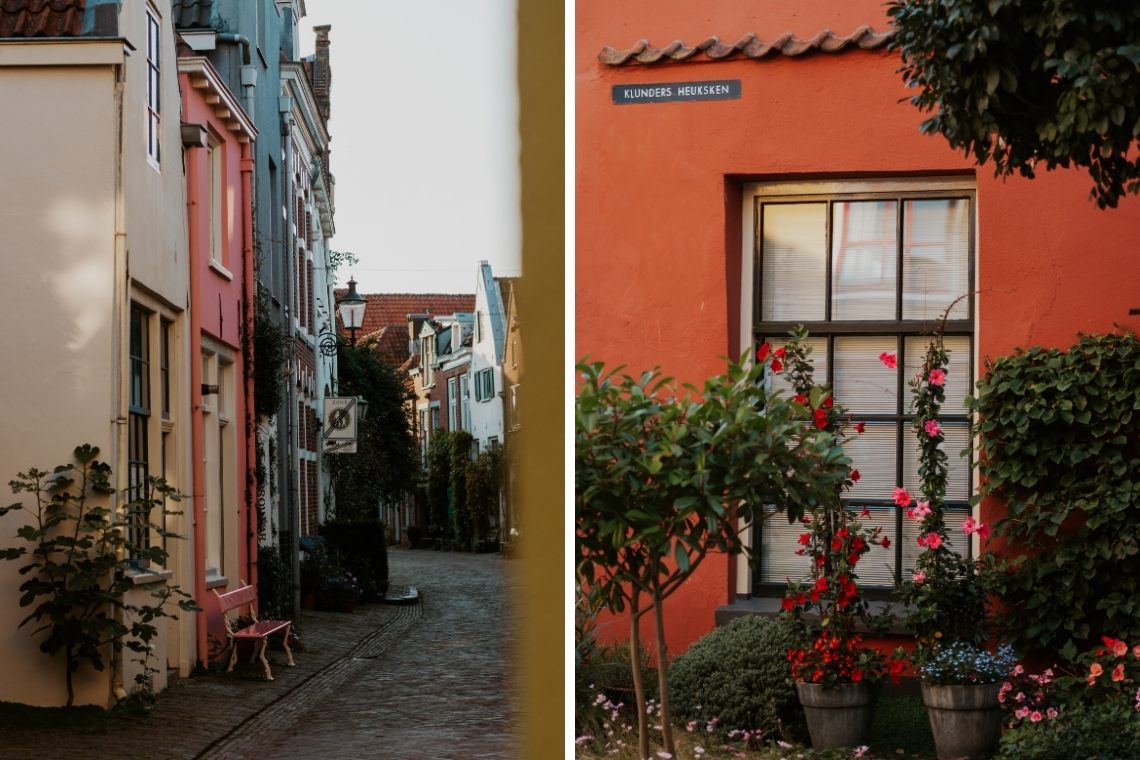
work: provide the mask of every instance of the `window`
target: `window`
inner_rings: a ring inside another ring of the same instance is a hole
[[[147,480],[149,476],[150,364],[150,314],[132,305],[130,313],[129,352],[129,375],[130,387],[128,431],[128,477],[129,499],[135,501],[147,498]],[[140,513],[134,513],[129,531],[130,540],[140,546],[149,546],[147,532],[135,527],[135,521],[145,517]]]
[[[441,415],[439,404],[435,404],[430,408],[431,416],[431,430],[434,431],[439,429],[441,425],[440,419]]]
[[[210,259],[212,264],[224,266],[223,227],[223,208],[222,204],[223,190],[223,175],[222,146],[210,135],[207,146],[207,164],[208,208],[207,214],[209,231]]]
[[[973,298],[968,295],[973,277],[973,191],[934,192],[897,192],[781,197],[763,192],[756,200],[754,341],[782,345],[790,328],[802,322],[809,330],[817,382],[831,382],[836,399],[867,425],[864,434],[851,437],[846,450],[863,477],[844,499],[851,508],[871,510],[870,523],[891,539],[891,550],[882,550],[861,574],[863,584],[887,592],[917,560],[917,523],[906,519],[890,498],[894,487],[903,485],[913,494],[920,491],[917,442],[910,428],[914,418],[907,381],[919,371],[928,336],[941,314],[952,305],[944,340],[951,357],[943,417],[948,462],[947,519],[950,536],[963,536],[956,528],[969,513],[970,462],[957,456],[969,443],[969,419],[960,401],[971,391],[973,372]],[[788,578],[805,575],[804,559],[794,554],[800,527],[775,518],[755,528],[761,558],[752,589],[758,595],[782,595]],[[887,370],[878,359],[882,352],[897,352],[897,370]],[[790,389],[782,374],[771,377],[773,391]]]
[[[162,404],[162,420],[169,420],[171,408],[170,373],[170,340],[171,324],[164,321],[160,325],[160,377]]]
[[[146,57],[147,73],[146,93],[147,97],[147,158],[158,169],[161,165],[161,103],[160,92],[161,88],[160,65],[161,29],[156,12],[148,7],[146,11],[147,27]]]
[[[471,430],[470,404],[469,383],[469,374],[465,374],[459,377],[462,426],[464,430]]]
[[[449,418],[449,427],[452,431],[462,429],[461,421],[459,416],[457,392],[457,379],[453,377],[447,379],[447,391]]]
[[[492,368],[486,368],[475,372],[476,401],[483,402],[488,401],[493,399],[495,395],[495,390],[493,372]]]
[[[520,385],[514,385],[510,387],[509,408],[509,425],[512,430],[517,430],[520,426],[519,393]]]
[[[422,358],[424,377],[423,387],[430,387],[434,385],[434,370],[432,366],[435,361],[435,340],[434,335],[430,335],[422,339]]]
[[[427,467],[427,455],[430,438],[429,422],[427,409],[419,409],[419,439],[421,451],[421,467]]]
[[[474,321],[474,342],[478,343],[482,341],[482,314],[480,311],[476,311]]]

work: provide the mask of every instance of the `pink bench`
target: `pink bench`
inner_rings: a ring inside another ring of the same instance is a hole
[[[256,588],[241,581],[243,585],[234,591],[219,595],[217,590],[213,589],[222,613],[231,649],[231,655],[227,673],[232,671],[237,659],[237,640],[242,639],[261,640],[261,645],[259,651],[255,643],[253,656],[250,660],[251,664],[260,656],[268,680],[274,680],[265,653],[268,643],[267,636],[285,629],[284,647],[288,658],[288,666],[295,666],[289,646],[289,636],[292,622],[272,620],[258,621],[256,613],[251,605],[256,599],[257,593]],[[253,625],[234,631],[227,614],[231,610],[246,604],[250,604],[250,614],[254,621]]]

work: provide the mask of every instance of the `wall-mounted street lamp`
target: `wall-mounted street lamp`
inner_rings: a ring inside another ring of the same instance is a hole
[[[356,281],[351,278],[348,282],[349,292],[338,301],[338,305],[343,326],[351,332],[351,345],[355,347],[356,331],[362,328],[363,318],[367,303],[365,299],[356,292]]]
[[[361,397],[357,397],[357,404],[356,402],[358,420],[362,421],[366,420],[369,402]]]

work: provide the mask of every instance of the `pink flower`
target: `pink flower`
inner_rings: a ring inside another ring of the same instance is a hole
[[[880,353],[879,360],[889,369],[895,369],[897,366],[897,353],[894,351]]]
[[[920,571],[912,576],[912,580],[918,583],[922,583],[925,581],[926,575],[924,571]]]
[[[941,429],[937,421],[935,420],[928,420],[925,424],[925,432],[931,437],[935,437],[940,433]]]
[[[1128,650],[1126,643],[1121,640],[1117,640],[1113,646],[1113,652],[1115,656],[1119,657],[1123,657],[1127,654]]]
[[[940,534],[932,533],[924,537],[918,538],[919,546],[926,545],[929,549],[934,550],[938,549],[942,545],[943,540]]]
[[[1015,716],[1019,719],[1023,719],[1028,716],[1030,711],[1028,707],[1022,707],[1015,711]]]
[[[935,369],[930,372],[928,380],[930,385],[939,386],[943,386],[945,381],[946,373],[940,369]]]
[[[1024,668],[1021,664],[1017,664],[1011,672],[1015,675],[1020,675],[1024,673]]]
[[[906,515],[908,519],[915,519],[915,510],[912,508],[906,510]]]
[[[990,530],[987,524],[981,522],[977,527],[975,532],[981,540],[986,540],[990,534]]]
[[[1138,644],[1133,647],[1132,652],[1135,658],[1140,659],[1140,644]]]
[[[1099,663],[1095,662],[1090,666],[1090,675],[1094,677],[1099,677],[1103,672],[1103,667]]]
[[[1046,710],[1046,714],[1051,720],[1057,717],[1059,713],[1055,708],[1050,707]]]
[[[1112,680],[1115,682],[1123,681],[1125,677],[1123,663],[1119,663],[1114,669],[1111,675]]]
[[[925,501],[919,500],[916,504],[914,512],[915,519],[921,519],[932,513],[929,505],[929,501]]]
[[[893,491],[892,498],[896,504],[902,507],[908,506],[912,501],[911,497],[905,488],[895,487]]]
[[[1038,711],[1033,711],[1030,715],[1030,720],[1033,722],[1040,722],[1043,718],[1042,714]]]

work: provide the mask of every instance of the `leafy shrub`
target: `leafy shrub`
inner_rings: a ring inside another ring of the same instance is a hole
[[[1095,704],[1079,704],[1065,710],[1055,719],[1046,718],[1037,722],[1023,721],[1020,726],[1007,730],[1001,740],[996,760],[1057,760],[1061,758],[1095,758],[1099,760],[1132,760],[1140,756],[1140,714],[1125,699]]]
[[[980,419],[980,454],[978,461],[983,493],[1005,499],[1009,515],[994,526],[997,533],[1032,555],[999,581],[998,593],[1002,603],[998,619],[1011,643],[1020,650],[1051,649],[1071,658],[1094,633],[1140,640],[1140,477],[1140,413],[1140,341],[1131,333],[1123,335],[1082,335],[1078,344],[1064,350],[1035,347],[995,359],[979,382],[977,399],[966,399]]]
[[[293,605],[291,567],[288,555],[288,550],[276,545],[258,546],[257,561],[258,581],[257,579],[259,617],[263,619],[287,620],[291,618]]]
[[[672,661],[669,669],[670,695],[678,722],[698,721],[702,725],[716,717],[719,729],[761,730],[766,737],[795,733],[803,723],[803,716],[793,684],[787,656],[789,646],[779,621],[757,616],[743,616],[709,633]]]
[[[365,601],[372,601],[382,598],[387,593],[389,582],[388,559],[384,523],[379,520],[331,521],[320,527],[321,537],[327,541],[328,550],[345,571],[355,577],[360,591],[360,598]],[[342,577],[343,573],[334,572],[330,576]]]
[[[451,475],[451,450],[450,439],[451,433],[440,430],[433,433],[430,439],[427,458],[428,466],[426,495],[428,504],[428,533],[436,535],[443,535],[449,526],[449,514]]]
[[[301,574],[300,583],[302,593],[321,595],[325,593],[328,581],[335,571],[332,566],[332,558],[329,553],[326,540],[318,536],[301,536],[300,541],[300,546],[305,555],[300,567]]]

